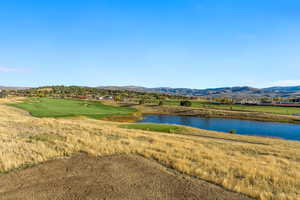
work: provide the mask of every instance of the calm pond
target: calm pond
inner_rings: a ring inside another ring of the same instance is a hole
[[[203,129],[219,131],[228,132],[233,129],[237,131],[238,134],[252,135],[261,136],[276,137],[291,140],[296,140],[300,141],[300,124],[281,123],[273,122],[264,122],[244,120],[233,119],[217,118],[206,118],[186,116],[162,115],[144,115],[144,119],[139,121],[141,123],[155,123],[176,124],[194,127]]]

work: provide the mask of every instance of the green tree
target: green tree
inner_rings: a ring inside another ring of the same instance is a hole
[[[190,107],[192,105],[191,101],[190,101],[184,100],[186,101],[181,101],[180,104],[180,106]]]
[[[119,95],[115,96],[114,95],[114,100],[118,102],[120,102],[122,99],[123,98]]]
[[[144,99],[140,99],[139,102],[140,105],[145,104],[145,100]]]
[[[159,101],[159,104],[157,105],[162,106],[164,105],[164,102],[163,101]]]
[[[6,98],[7,97],[7,93],[5,91],[1,91],[0,89],[0,98]]]
[[[237,132],[235,129],[231,129],[229,132],[229,133],[234,134],[238,133]]]

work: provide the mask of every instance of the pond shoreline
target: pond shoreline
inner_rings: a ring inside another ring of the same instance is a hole
[[[161,114],[166,115],[185,116],[197,117],[208,118],[224,118],[231,119],[246,120],[266,122],[276,122],[285,123],[300,124],[300,116],[288,115],[283,115],[267,113],[258,112],[238,111],[231,111],[215,109],[201,108],[182,107],[178,106],[168,106],[146,105],[137,105],[135,106],[131,106],[137,109],[143,114],[151,115],[152,114]]]
[[[199,129],[221,132],[225,133],[229,133],[234,129],[234,134],[243,135],[282,139],[287,140],[300,141],[300,124],[285,123],[277,122],[267,122],[248,120],[233,119],[223,118],[211,118],[192,116],[184,116],[160,114],[145,114],[143,119],[136,122],[141,123],[170,124],[186,126]]]

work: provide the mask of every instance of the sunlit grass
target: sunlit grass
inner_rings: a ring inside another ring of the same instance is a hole
[[[188,131],[184,128],[179,126],[166,124],[161,124],[143,123],[139,123],[135,124],[130,124],[120,125],[121,128],[134,129],[150,131],[160,132],[173,133],[181,133],[185,131]]]
[[[31,114],[36,117],[62,117],[81,116],[85,116],[93,118],[99,118],[114,115],[128,115],[137,111],[132,108],[124,108],[113,106],[105,105],[99,102],[91,101],[87,101],[71,99],[65,99],[43,98],[31,98],[26,101],[13,104],[9,104],[12,106],[23,109],[27,111]]]
[[[186,127],[186,132],[175,134],[120,128],[121,123],[103,121],[90,118],[35,118],[22,110],[4,105],[0,103],[0,171],[4,172],[24,166],[30,166],[47,160],[70,155],[82,151],[99,156],[120,153],[132,153],[155,159],[162,164],[173,168],[181,172],[213,182],[233,191],[244,193],[256,198],[273,200],[290,199],[300,199],[300,142],[276,139],[236,135],[196,129]],[[13,100],[0,100],[4,103],[8,103]]]

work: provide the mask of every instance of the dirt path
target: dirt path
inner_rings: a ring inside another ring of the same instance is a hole
[[[207,200],[249,200],[251,199],[240,194],[227,191],[222,188],[206,182],[185,176],[175,174],[153,161],[148,160],[138,156],[130,155],[118,155],[102,157],[95,157],[84,155],[81,155],[66,159],[60,159],[44,163],[35,167],[0,175],[0,200],[42,200],[46,199],[53,200],[77,200],[85,199],[92,200],[109,199],[113,200],[124,199],[132,200],[136,199],[163,200],[180,200],[187,199],[192,200],[196,199]]]

